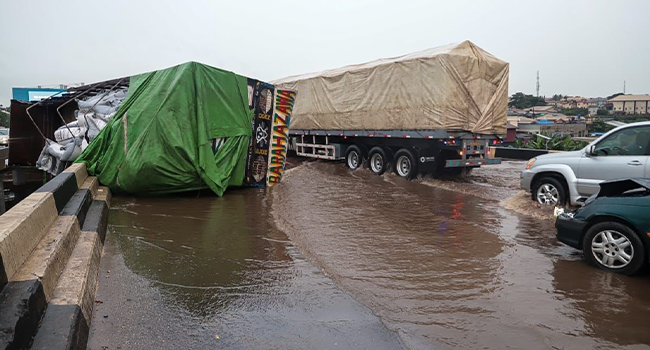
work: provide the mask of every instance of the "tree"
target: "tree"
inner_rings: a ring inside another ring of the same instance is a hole
[[[592,122],[590,129],[590,132],[606,132],[614,128],[614,127],[607,124],[606,125],[604,121],[602,118],[598,118]]]
[[[586,108],[562,108],[559,112],[568,116],[572,116],[579,115],[584,116],[588,115],[588,109]]]
[[[607,97],[607,100],[609,100],[620,95],[624,95],[624,93],[620,92]]]
[[[562,100],[562,99],[567,96],[563,96],[562,94],[554,94],[552,98],[554,101],[558,101]]]
[[[606,109],[600,108],[597,111],[597,115],[599,116],[608,115],[609,113],[610,112]]]
[[[10,125],[9,114],[4,111],[0,110],[0,127],[9,127]]]
[[[536,97],[532,95],[528,95],[521,92],[517,92],[511,96],[508,106],[519,109],[523,109],[532,107],[537,106],[543,106],[547,104],[542,97]]]

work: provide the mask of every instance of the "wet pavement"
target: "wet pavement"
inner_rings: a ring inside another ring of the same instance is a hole
[[[421,349],[649,349],[650,275],[628,277],[604,272],[585,264],[580,252],[556,242],[550,210],[539,210],[518,188],[518,171],[525,165],[521,161],[477,169],[467,177],[446,179],[422,178],[409,182],[390,174],[378,177],[366,170],[348,171],[343,164],[309,162],[288,171],[280,184],[267,191],[252,189],[231,191],[223,197],[116,198],[113,204],[90,339],[89,349],[217,348],[239,349]]]
[[[396,333],[389,331],[371,311],[335,286],[331,280],[304,258],[283,233],[274,228],[270,219],[270,208],[264,192],[256,189],[231,191],[223,197],[113,198],[106,244],[101,264],[99,283],[88,345],[89,349],[313,349],[403,349],[402,343]]]

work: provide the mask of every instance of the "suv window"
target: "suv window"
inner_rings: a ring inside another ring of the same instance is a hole
[[[608,156],[631,155],[650,155],[650,126],[642,126],[644,127],[626,128],[611,134],[597,144],[596,145],[595,152],[597,156]]]
[[[9,131],[6,129],[0,129],[0,136],[7,135],[9,135]]]

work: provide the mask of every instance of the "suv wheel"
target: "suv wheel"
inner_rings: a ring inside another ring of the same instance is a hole
[[[583,239],[583,254],[587,262],[602,269],[627,275],[631,275],[639,271],[643,265],[645,260],[645,252],[643,244],[637,234],[627,226],[617,222],[603,222],[595,225],[588,230]]]
[[[544,177],[536,182],[532,192],[534,200],[543,205],[550,206],[563,206],[567,201],[566,191],[560,181],[552,177]]]

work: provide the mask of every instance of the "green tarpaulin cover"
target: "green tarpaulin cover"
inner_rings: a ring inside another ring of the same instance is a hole
[[[86,164],[89,173],[98,177],[99,181],[116,193],[161,194],[208,188],[220,196],[229,185],[239,186],[243,181],[253,113],[248,107],[247,78],[222,70],[195,62],[190,62],[169,68],[131,77],[127,96],[114,117],[79,157],[76,162]],[[212,139],[227,138],[215,154],[212,145]]]

